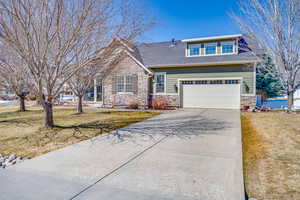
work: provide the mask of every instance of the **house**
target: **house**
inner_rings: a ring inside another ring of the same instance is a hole
[[[297,89],[294,94],[294,108],[298,110],[299,108],[300,110],[300,89]]]
[[[247,44],[245,37],[241,34],[232,35],[167,41],[168,42],[146,43],[135,45],[119,40],[126,48],[126,56],[114,66],[109,75],[104,79],[95,83],[95,92],[97,87],[101,86],[102,98],[98,98],[95,94],[94,99],[101,99],[103,107],[127,106],[133,103],[137,103],[142,107],[148,107],[153,102],[165,101],[171,106],[187,108],[205,108],[238,109],[244,106],[254,107],[256,103],[255,75],[258,59],[251,51]]]

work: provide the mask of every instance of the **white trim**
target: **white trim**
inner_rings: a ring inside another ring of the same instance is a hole
[[[186,43],[185,56],[188,57],[189,57],[189,52],[188,43]]]
[[[257,63],[254,63],[253,70],[253,83],[254,87],[253,88],[253,94],[256,95],[256,71]]]
[[[198,38],[186,39],[180,40],[183,42],[194,42],[203,41],[214,40],[229,39],[234,39],[240,37],[242,37],[242,34],[237,34],[233,35],[228,35],[218,36],[206,37]]]
[[[220,44],[220,48],[221,50],[220,55],[236,55],[237,54],[236,45],[235,41],[233,40],[229,41],[221,41]],[[232,44],[233,46],[233,52],[231,53],[223,53],[223,49],[222,45],[224,44]]]
[[[122,94],[120,95],[127,94],[135,94],[132,92],[118,92],[115,94]]]
[[[153,74],[153,72],[151,71],[144,65],[139,61],[132,55],[131,56],[131,52],[130,54],[126,49],[125,51],[129,57],[130,57],[140,66],[146,71],[150,74]]]
[[[167,82],[166,78],[167,80],[166,73],[167,72],[158,72],[154,73],[154,79],[153,90],[154,94],[159,95],[165,95],[166,93],[166,88]],[[156,77],[155,76],[157,75],[164,75],[164,92],[162,93],[163,92],[157,93],[156,90],[156,79],[155,81]]]
[[[254,94],[248,93],[250,94],[241,94],[241,96],[257,96]]]
[[[151,93],[148,95],[154,95],[152,96],[158,95],[156,96],[163,95],[176,96],[178,96],[178,93],[160,93],[154,94],[156,93]]]
[[[117,37],[115,37],[120,43],[126,47],[132,52],[134,52],[134,50],[130,47],[123,41],[122,40],[121,38]]]
[[[230,61],[226,62],[222,61],[218,62],[211,62],[192,64],[176,64],[164,65],[148,66],[151,68],[159,68],[176,67],[191,67],[204,66],[208,66],[223,65],[240,64],[250,64],[258,62],[258,60],[250,60],[248,61]]]

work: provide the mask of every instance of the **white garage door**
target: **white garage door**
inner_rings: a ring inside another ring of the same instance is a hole
[[[182,81],[182,99],[184,108],[210,108],[231,109],[240,109],[240,82],[237,80],[200,80],[198,81]]]

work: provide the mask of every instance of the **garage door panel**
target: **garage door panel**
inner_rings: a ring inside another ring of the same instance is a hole
[[[240,84],[206,84],[200,85],[192,84],[190,85],[183,85],[183,107],[190,108],[196,107],[199,108],[219,108],[240,109]]]

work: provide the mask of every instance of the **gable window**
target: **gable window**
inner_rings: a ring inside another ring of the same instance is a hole
[[[156,74],[155,75],[155,93],[165,93],[165,73],[158,73]]]
[[[201,45],[199,44],[190,44],[189,47],[189,53],[188,51],[189,55],[190,56],[199,56],[200,54]]]
[[[205,54],[208,55],[214,55],[218,52],[216,52],[217,44],[215,43],[207,43],[203,46],[205,46]]]
[[[221,48],[222,54],[231,54],[235,52],[234,46],[234,42],[232,41],[228,42],[222,42],[221,44]]]
[[[118,93],[127,92],[133,92],[133,76],[131,75],[127,75],[125,76],[117,76],[117,81],[116,79],[117,85],[117,91]]]

